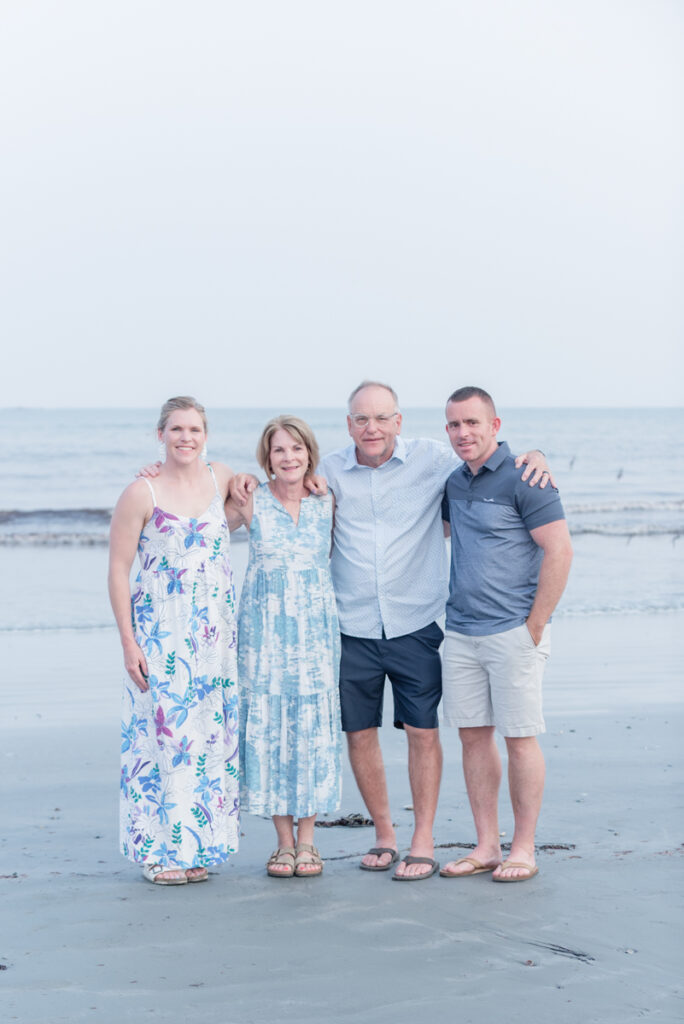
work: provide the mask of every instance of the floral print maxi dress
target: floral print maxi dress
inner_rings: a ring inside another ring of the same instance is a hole
[[[134,862],[160,863],[165,868],[206,866],[223,862],[238,848],[239,823],[235,600],[229,553],[229,535],[221,495],[217,492],[205,513],[196,519],[174,515],[158,507],[150,484],[155,508],[141,535],[139,545],[140,570],[132,600],[133,624],[137,641],[147,660],[150,689],[144,694],[128,679],[123,700],[120,824],[122,853]]]
[[[242,808],[254,814],[307,816],[338,810],[341,792],[341,731],[338,683],[340,646],[336,606],[328,564],[332,522],[332,496],[302,499],[298,525],[264,483],[254,492],[250,537],[249,561],[240,601],[238,654],[239,658],[241,798]]]

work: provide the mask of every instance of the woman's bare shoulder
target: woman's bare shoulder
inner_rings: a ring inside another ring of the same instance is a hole
[[[218,488],[225,500],[228,493],[228,489],[230,481],[235,475],[234,471],[224,463],[212,461],[209,464],[213,470]]]
[[[116,509],[125,512],[146,512],[150,510],[154,504],[151,489],[143,478],[138,478],[129,484],[122,492],[117,503]]]

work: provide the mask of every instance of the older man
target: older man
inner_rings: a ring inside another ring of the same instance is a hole
[[[393,686],[395,726],[405,730],[408,742],[409,776],[416,822],[409,855],[401,860],[393,877],[397,880],[422,880],[440,868],[434,859],[433,828],[443,761],[436,712],[442,694],[439,648],[444,635],[435,620],[443,614],[447,569],[441,517],[443,486],[457,464],[449,447],[431,439],[405,440],[400,437],[402,421],[395,392],[385,384],[366,380],[350,394],[347,424],[353,444],[322,459],[321,468],[336,498],[334,541],[331,565],[342,635],[340,686],[343,728],[347,734],[350,760],[359,789],[376,826],[376,845],[361,861],[363,870],[386,871],[399,860],[378,733],[381,723],[385,676]],[[536,457],[522,477],[531,483],[548,479],[544,467]]]
[[[507,444],[496,441],[501,422],[488,392],[468,386],[452,393],[446,406],[447,432],[454,450],[464,463],[448,479],[442,512],[452,537],[452,559],[444,657],[444,717],[446,724],[459,727],[466,784],[477,833],[477,845],[470,856],[448,863],[440,874],[453,879],[491,871],[496,882],[521,882],[538,874],[535,858],[535,829],[541,805],[545,773],[544,758],[535,736],[544,731],[541,694],[543,670],[550,651],[550,617],[565,587],[572,558],[570,538],[557,490],[522,487]],[[502,768],[494,736],[495,728],[504,736],[508,755],[508,779],[515,826],[509,857],[502,864],[497,811]]]

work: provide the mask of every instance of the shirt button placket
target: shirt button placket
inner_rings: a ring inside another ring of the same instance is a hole
[[[374,535],[375,543],[374,548],[376,599],[378,611],[378,628],[381,634],[385,624],[382,596],[382,574],[384,562],[383,555],[384,532],[382,514],[382,482],[380,478],[381,467],[370,470],[371,496],[371,501],[374,526]]]

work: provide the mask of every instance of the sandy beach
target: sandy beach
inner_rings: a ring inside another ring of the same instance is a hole
[[[118,641],[114,630],[37,630],[5,634],[2,686],[2,792],[0,986],[4,1020],[29,1024],[94,1021],[308,1022],[472,1021],[614,1022],[681,1020],[684,1004],[681,981],[682,813],[681,737],[684,720],[681,681],[684,614],[558,617],[546,686],[548,780],[538,836],[540,873],[531,883],[495,886],[487,875],[462,881],[438,879],[407,886],[358,869],[359,858],[372,843],[372,829],[318,828],[316,839],[327,864],[321,879],[267,879],[263,865],[273,846],[271,822],[244,816],[240,853],[204,885],[168,889],[150,886],[118,852],[117,792],[121,671]],[[454,730],[443,730],[445,769],[435,835],[442,863],[466,852],[474,840]],[[409,847],[411,819],[404,736],[387,725],[382,736],[400,846]],[[349,770],[345,770],[342,813],[364,810]],[[502,796],[501,831],[510,836],[511,814]],[[89,562],[104,560],[104,552],[92,552]]]

